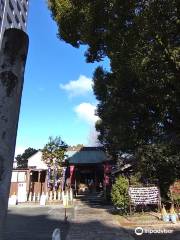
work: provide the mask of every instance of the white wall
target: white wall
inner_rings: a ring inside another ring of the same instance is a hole
[[[32,156],[28,159],[28,168],[31,167],[29,168],[34,167],[36,169],[47,169],[47,165],[42,161],[42,153],[43,152],[39,151],[37,153]]]

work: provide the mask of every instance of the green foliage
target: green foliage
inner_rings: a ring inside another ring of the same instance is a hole
[[[177,208],[179,211],[180,207],[180,181],[178,181],[180,180],[176,181],[171,185],[169,193],[169,197],[174,204]]]
[[[49,142],[46,144],[42,150],[43,155],[43,159],[47,165],[54,166],[55,162],[58,166],[61,166],[64,159],[66,150],[68,146],[60,137],[54,137],[56,138],[49,137]]]
[[[140,171],[136,173],[135,174],[130,176],[129,181],[129,183],[130,185],[139,187],[143,185],[141,181],[141,176],[142,178]]]
[[[178,192],[179,193],[173,192],[175,193],[172,193],[171,197],[173,202],[176,204],[179,204],[180,206],[180,193]]]
[[[28,148],[23,152],[25,153],[17,155],[15,159],[16,159],[17,163],[17,168],[20,169],[26,169],[28,166],[28,161],[27,159],[36,153],[38,150],[32,148]]]
[[[172,184],[170,188],[170,192],[172,196],[172,199],[178,199],[179,198],[180,200],[180,180],[175,181],[173,184]]]
[[[101,120],[97,122],[96,127],[99,133],[99,140],[104,145],[111,155],[115,156],[120,151],[138,156],[139,164],[143,166],[140,170],[146,177],[157,178],[163,187],[163,171],[171,175],[169,181],[165,178],[164,189],[166,192],[168,186],[172,181],[171,177],[176,170],[177,159],[179,159],[180,139],[180,129],[179,125],[180,113],[180,86],[179,82],[180,76],[180,64],[179,27],[180,23],[179,14],[179,0],[151,1],[130,1],[112,0],[108,1],[100,0],[95,1],[87,0],[78,1],[72,0],[49,0],[49,7],[52,12],[52,15],[58,25],[60,39],[61,39],[75,47],[85,44],[88,48],[85,54],[87,62],[101,61],[104,57],[109,57],[111,69],[108,73],[101,67],[97,68],[94,74],[94,92],[98,101],[98,106],[97,113]],[[151,158],[145,151],[154,153]],[[148,168],[147,175],[142,172]],[[165,150],[169,144],[168,151]],[[158,153],[159,146],[161,150]],[[156,152],[159,156],[157,159]]]
[[[112,187],[111,195],[113,204],[117,207],[121,209],[122,213],[127,213],[129,204],[128,190],[129,182],[128,184],[128,179],[122,176],[121,176],[119,177],[118,177]]]
[[[152,145],[143,146],[141,149],[140,147],[137,156],[139,160],[137,168],[141,169],[141,176],[149,180],[149,182],[153,182],[153,181],[158,179],[158,183],[160,188],[162,197],[168,198],[167,194],[169,190],[170,185],[174,183],[174,181],[180,177],[180,156],[179,151],[176,147],[172,146],[169,144],[150,144]]]
[[[106,55],[110,60],[111,66],[111,72],[107,72],[100,68],[95,71],[94,78],[94,91],[96,96],[99,101],[97,113],[102,120],[97,125],[97,129],[100,133],[100,141],[108,148],[114,151],[118,149],[128,152],[132,152],[140,145],[161,139],[164,135],[172,138],[171,132],[175,129],[177,129],[179,116],[179,83],[176,87],[178,81],[180,61],[179,56],[180,49],[178,43],[179,36],[178,29],[179,24],[178,13],[178,0],[154,1],[149,2],[143,1],[122,1],[118,0],[106,1],[99,1],[49,0],[49,7],[52,11],[52,15],[59,27],[59,37],[77,48],[82,44],[88,44],[88,49],[85,55],[88,62],[99,61]]]

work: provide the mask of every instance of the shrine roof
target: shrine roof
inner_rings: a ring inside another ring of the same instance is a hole
[[[83,147],[79,149],[71,149],[66,152],[67,158],[66,160],[68,160],[70,164],[86,164],[101,163],[107,160],[107,158],[106,154],[102,148],[94,147]]]

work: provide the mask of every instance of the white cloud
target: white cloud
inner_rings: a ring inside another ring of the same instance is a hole
[[[24,152],[26,149],[26,147],[20,146],[16,146],[15,152],[15,156],[19,155],[20,154],[24,153]]]
[[[87,77],[83,75],[79,75],[81,76],[76,80],[73,80],[66,84],[60,84],[60,88],[68,92],[70,97],[79,96],[79,95],[83,95],[89,92],[92,92],[92,88],[93,84],[92,79]]]
[[[92,125],[94,125],[97,120],[99,120],[99,117],[95,115],[96,106],[91,104],[92,103],[88,103],[84,102],[85,103],[82,103],[75,107],[74,111],[75,111],[78,117],[79,118],[83,120]]]

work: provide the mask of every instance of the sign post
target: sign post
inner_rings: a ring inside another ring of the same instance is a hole
[[[67,210],[66,210],[69,205],[68,202],[68,192],[66,191],[65,193],[63,190],[62,196],[64,208],[65,210],[64,220],[66,223],[68,218],[67,214]]]

